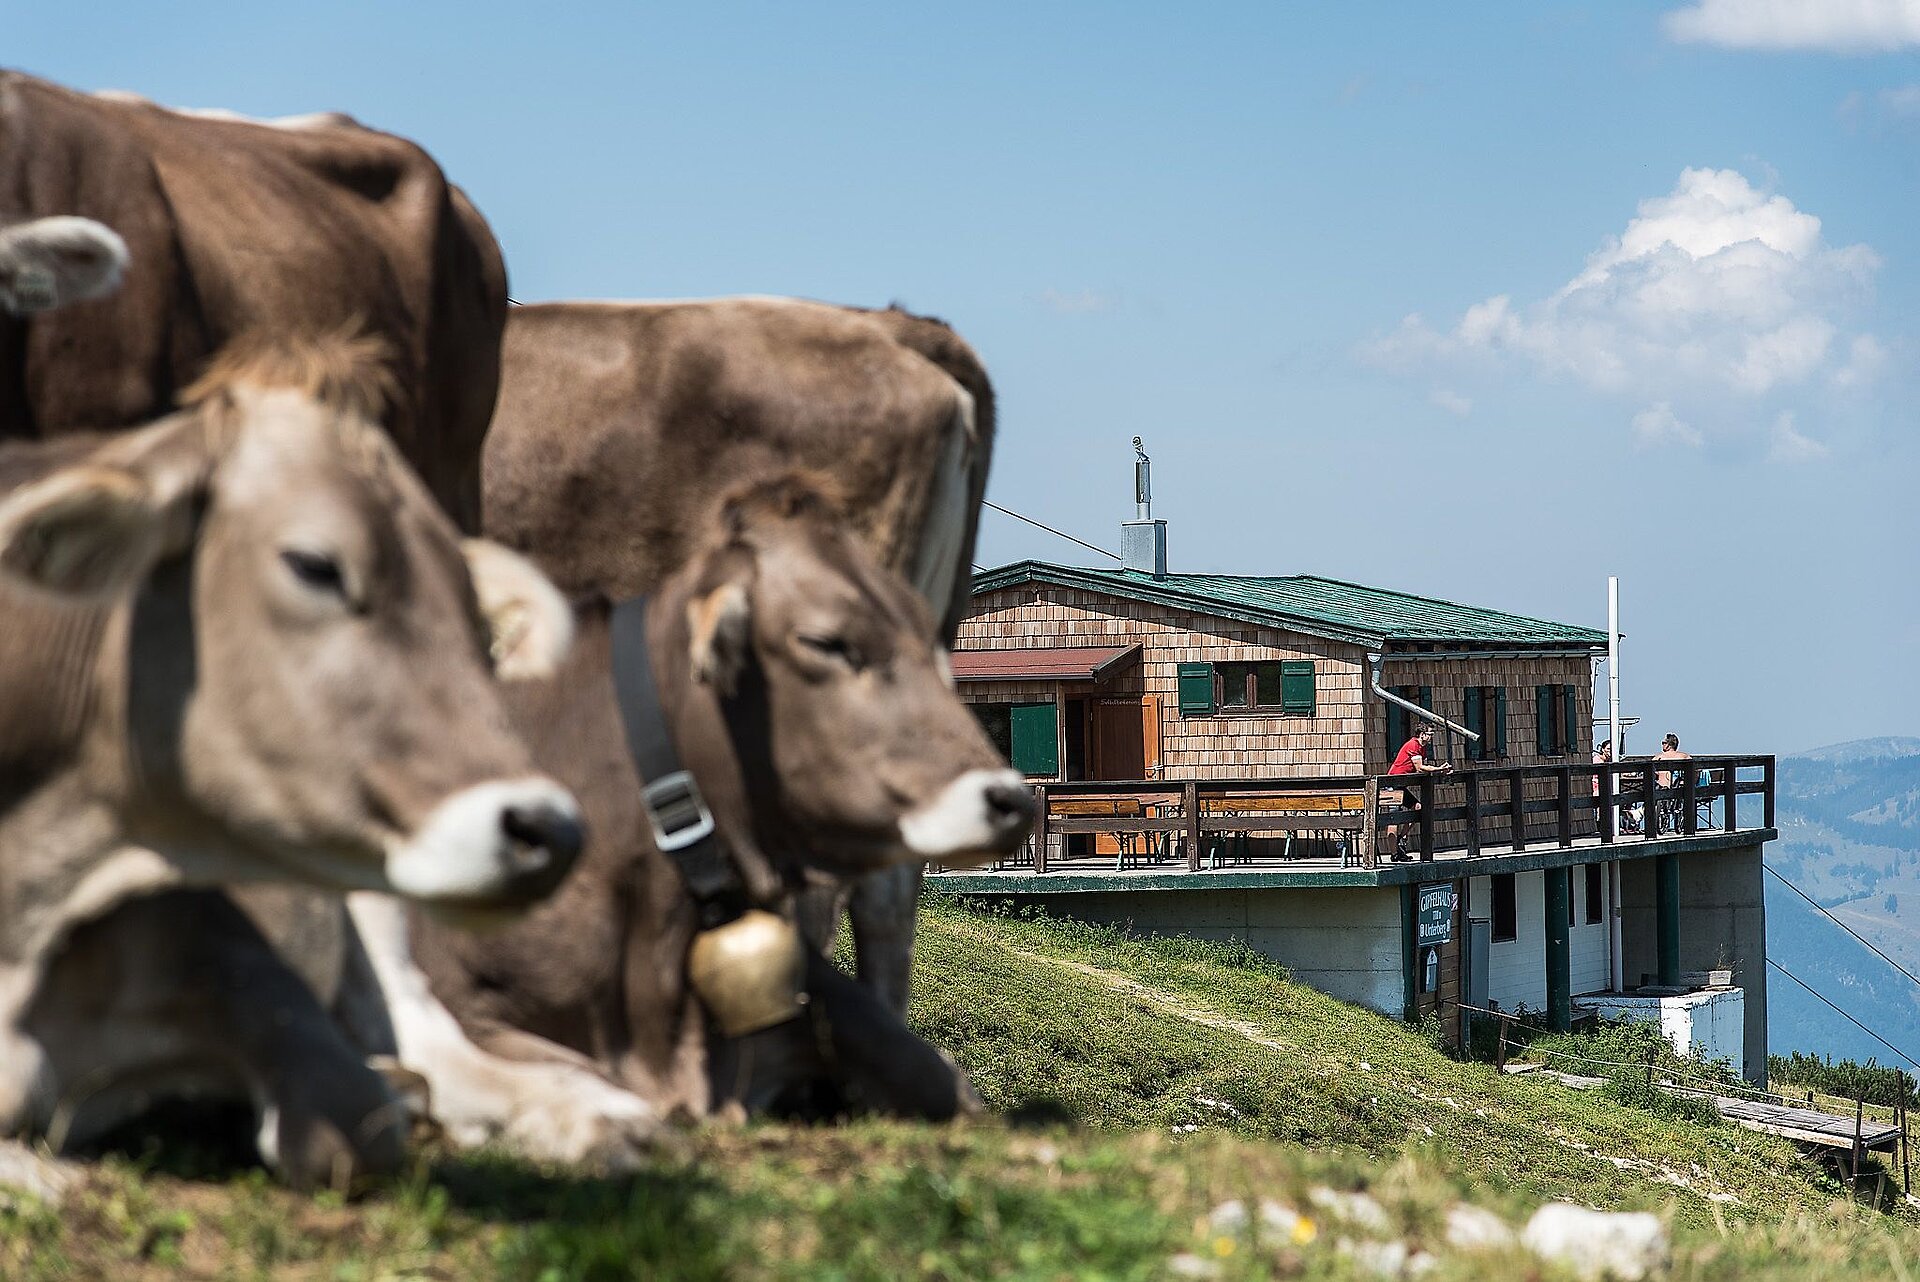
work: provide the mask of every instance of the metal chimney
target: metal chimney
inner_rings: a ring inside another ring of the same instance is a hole
[[[1132,442],[1136,457],[1134,465],[1136,520],[1123,523],[1123,569],[1145,573],[1157,578],[1164,578],[1167,572],[1166,545],[1166,521],[1151,519],[1151,460],[1144,451],[1142,437],[1134,436]]]

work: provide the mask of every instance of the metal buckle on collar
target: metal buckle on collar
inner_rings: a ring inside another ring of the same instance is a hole
[[[711,835],[715,828],[713,818],[691,774],[683,770],[665,776],[647,785],[642,793],[654,840],[661,852],[670,853],[692,846]]]

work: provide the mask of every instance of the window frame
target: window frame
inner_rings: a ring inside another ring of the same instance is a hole
[[[1221,715],[1278,717],[1308,719],[1317,716],[1317,666],[1313,660],[1258,659],[1254,660],[1223,660],[1213,662],[1215,711]],[[1290,676],[1296,680],[1304,675],[1310,683],[1310,702],[1289,704],[1287,697],[1287,684]],[[1263,704],[1260,700],[1261,669],[1269,669],[1269,678],[1277,693],[1280,702]],[[1229,696],[1237,683],[1240,702],[1233,702]]]
[[[1490,875],[1490,934],[1492,944],[1518,942],[1517,873],[1495,873]],[[1507,933],[1502,934],[1503,905],[1505,910]],[[1503,884],[1505,888],[1504,898],[1502,892]]]

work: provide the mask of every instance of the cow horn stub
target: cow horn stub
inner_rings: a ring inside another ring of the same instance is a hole
[[[804,947],[797,929],[783,918],[763,910],[750,910],[732,921],[697,935],[692,944],[688,961],[689,978],[695,992],[726,1037],[739,1037],[798,1017],[807,999],[802,987],[805,966]]]

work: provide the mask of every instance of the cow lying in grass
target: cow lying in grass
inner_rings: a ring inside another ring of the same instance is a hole
[[[685,765],[697,778],[746,893],[758,905],[780,907],[810,873],[861,874],[906,860],[938,860],[1008,851],[1026,835],[1033,803],[1022,778],[1005,767],[951,686],[931,611],[900,577],[878,567],[814,480],[783,475],[743,486],[718,501],[687,561],[650,599],[647,628],[669,727]],[[704,1114],[726,1105],[811,1113],[863,1108],[930,1117],[950,1117],[971,1101],[963,1076],[872,994],[811,952],[806,961],[807,1013],[741,1040],[719,1036],[692,987],[688,962],[702,908],[653,839],[613,695],[608,617],[603,602],[585,609],[575,649],[554,679],[516,684],[508,701],[537,758],[581,796],[593,835],[578,871],[551,900],[500,933],[480,939],[417,920],[413,954],[470,1036],[499,1055],[542,1056],[553,1044],[593,1060],[656,1108]]]
[[[264,879],[401,894],[463,919],[520,907],[554,889],[582,847],[579,807],[569,792],[537,769],[506,719],[495,674],[539,676],[560,660],[571,623],[565,603],[534,568],[495,544],[465,542],[374,423],[390,389],[378,343],[342,338],[223,357],[186,396],[188,408],[141,431],[0,447],[0,917],[0,1133],[80,1136],[113,1123],[156,1076],[247,1094],[261,1108],[266,1153],[292,1179],[325,1179],[395,1160],[402,1116],[384,1085],[322,1031],[271,1026],[300,1017],[300,1003],[260,1006],[265,1038],[177,1011],[212,997],[193,983],[195,935],[170,943],[163,928],[131,961],[143,983],[183,977],[142,1024],[117,1018],[133,992],[89,987],[87,950],[66,948],[78,927],[141,895],[182,884]]]

